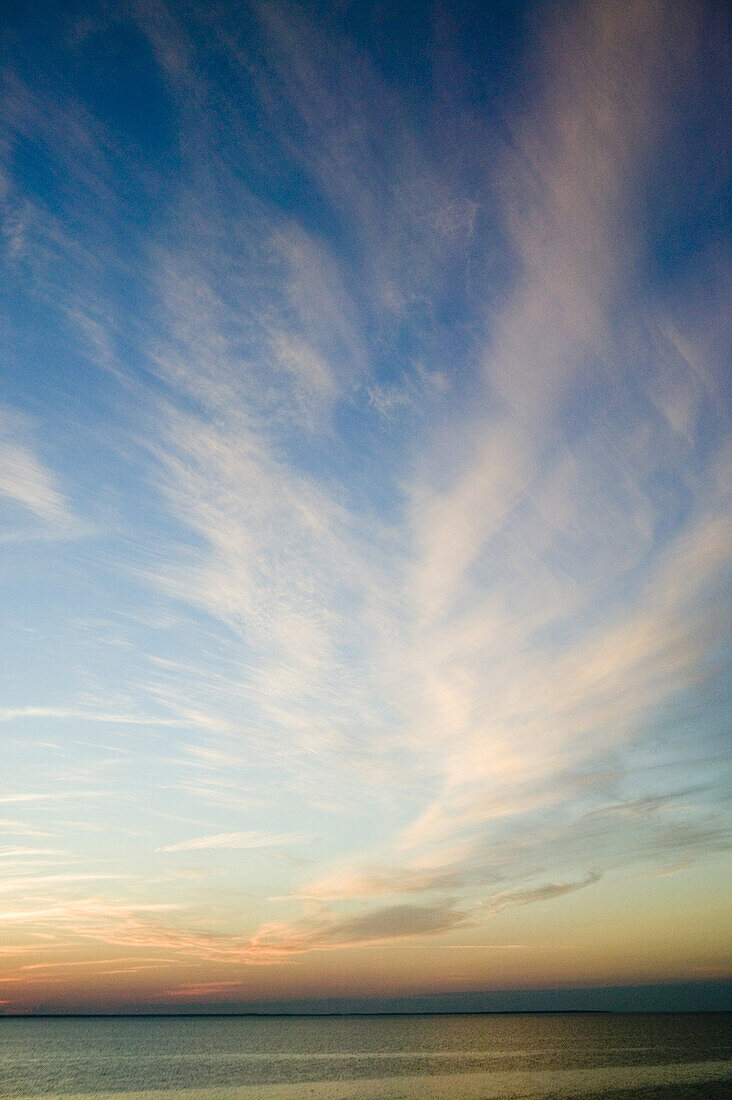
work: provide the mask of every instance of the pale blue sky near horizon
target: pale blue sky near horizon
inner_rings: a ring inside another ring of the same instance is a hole
[[[0,515],[2,670],[0,685],[0,1006],[179,1003],[513,988],[718,980],[729,977],[729,18],[717,3],[231,3],[71,0],[35,7],[10,3],[1,33]]]

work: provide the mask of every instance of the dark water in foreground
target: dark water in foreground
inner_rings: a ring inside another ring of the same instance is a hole
[[[670,1015],[523,1015],[255,1018],[237,1017],[0,1019],[0,1097],[130,1097],[130,1100],[307,1100],[428,1100],[510,1100],[521,1097],[643,1097],[663,1099],[732,1097],[732,1016],[724,1014]]]

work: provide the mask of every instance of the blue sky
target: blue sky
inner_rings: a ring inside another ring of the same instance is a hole
[[[0,493],[3,616],[0,993],[6,1009],[334,996],[707,979],[728,977],[728,616],[730,439],[728,417],[729,165],[724,10],[717,4],[222,4],[84,3],[12,6],[4,31],[0,136],[2,223]]]

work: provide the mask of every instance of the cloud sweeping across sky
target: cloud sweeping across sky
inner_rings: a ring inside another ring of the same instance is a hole
[[[455,989],[461,973],[436,947],[474,947],[464,989],[509,988],[519,983],[679,980],[725,971],[722,931],[730,846],[728,686],[731,445],[729,429],[729,149],[725,142],[727,15],[717,3],[626,2],[382,5],[59,0],[33,16],[17,7],[3,32],[0,176],[4,384],[0,399],[0,536],[3,638],[0,888],[13,902],[1,912],[0,955],[9,1006],[143,1005],[230,999],[256,963],[255,998],[331,996],[350,973],[353,996],[377,993],[376,973],[397,993]],[[531,973],[516,953],[489,950],[521,942],[537,952]],[[411,959],[432,949],[430,981]],[[682,921],[688,932],[672,945],[663,928]],[[115,964],[96,985],[94,962]]]

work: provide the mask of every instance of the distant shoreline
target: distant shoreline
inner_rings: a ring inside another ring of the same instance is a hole
[[[114,1013],[84,1012],[24,1013],[0,1013],[0,1019],[90,1019],[189,1018],[193,1019],[208,1018],[340,1018],[458,1016],[526,1016],[549,1015],[565,1016],[578,1015],[621,1015],[625,1016],[672,1015],[732,1015],[732,1009],[642,1009],[636,1010],[614,1009],[558,1009],[538,1010],[482,1010],[368,1011],[254,1012],[120,1012]]]

